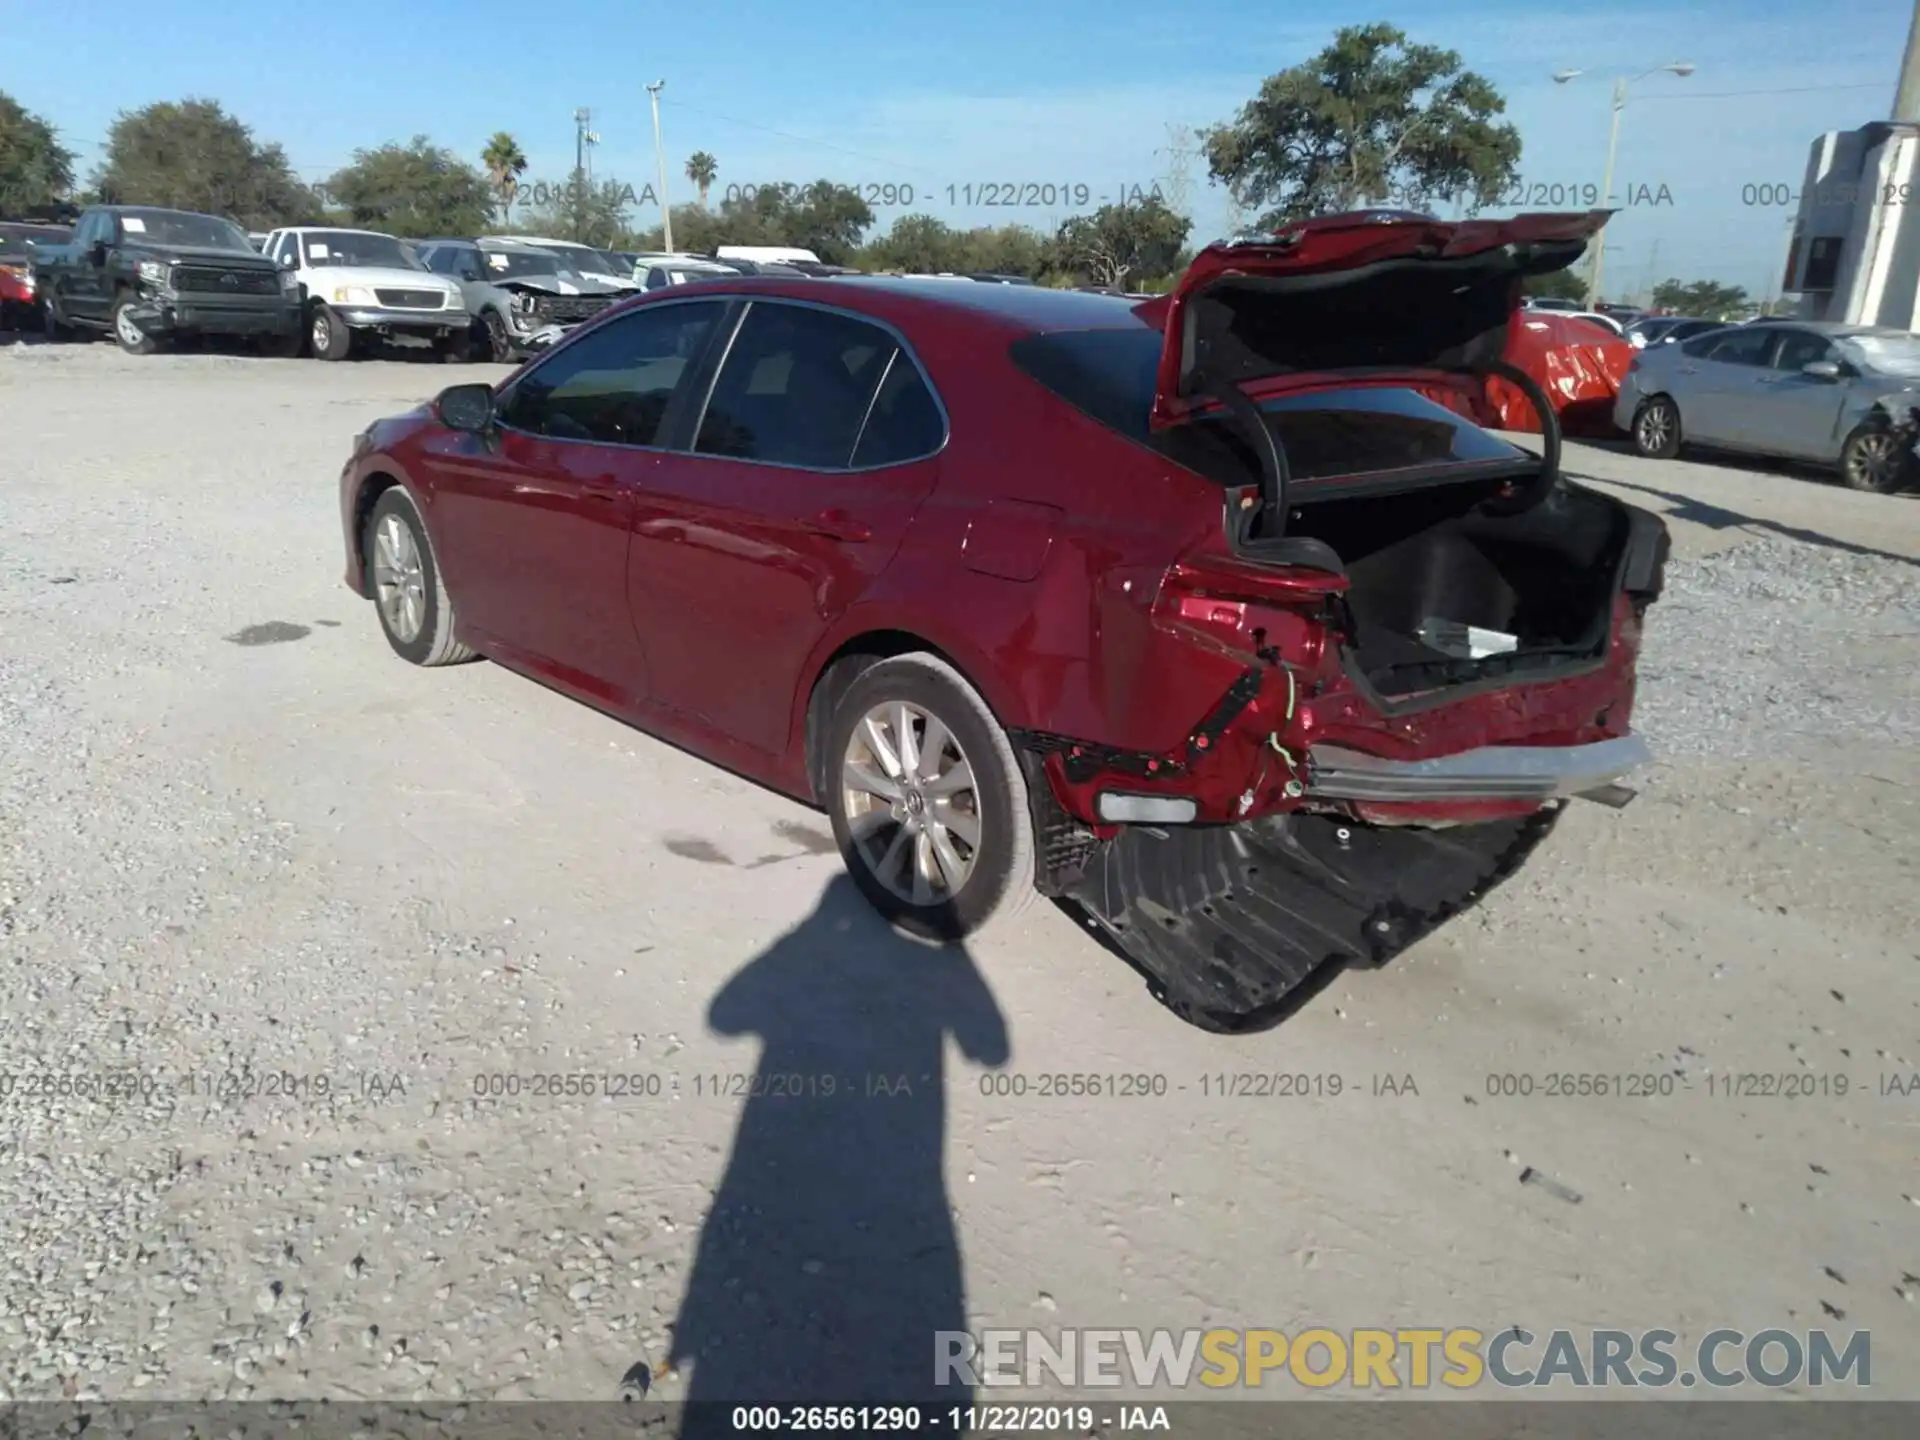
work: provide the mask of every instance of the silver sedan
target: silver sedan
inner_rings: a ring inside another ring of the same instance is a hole
[[[1889,493],[1903,488],[1912,479],[1912,413],[1920,404],[1920,337],[1903,331],[1815,322],[1769,322],[1712,331],[1677,344],[1651,346],[1637,352],[1617,394],[1614,418],[1644,456],[1669,459],[1685,444],[1813,462],[1834,467],[1852,488]]]

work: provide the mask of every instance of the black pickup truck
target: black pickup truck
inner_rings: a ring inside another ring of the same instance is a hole
[[[253,249],[243,228],[220,217],[146,206],[96,206],[81,212],[71,244],[36,250],[32,267],[50,338],[81,329],[107,331],[130,353],[149,354],[171,339],[189,336],[248,337],[265,343],[272,353],[296,354],[302,337],[298,281]]]

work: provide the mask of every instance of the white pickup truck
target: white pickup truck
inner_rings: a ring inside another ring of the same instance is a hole
[[[305,349],[318,359],[338,361],[347,358],[357,341],[394,340],[429,344],[442,359],[466,359],[474,322],[459,284],[429,271],[398,238],[378,232],[324,227],[290,227],[268,233],[262,252],[298,278],[305,316]]]

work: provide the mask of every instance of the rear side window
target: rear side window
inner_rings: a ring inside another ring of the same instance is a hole
[[[760,302],[751,306],[729,348],[702,418],[695,449],[701,453],[825,470],[847,469],[880,382],[898,346],[889,333],[853,317],[799,306]]]
[[[648,307],[626,314],[580,337],[532,369],[515,384],[502,409],[501,423],[509,428],[557,439],[640,446],[654,445],[668,406],[683,376],[691,368],[722,308],[717,302]]]
[[[871,407],[853,455],[853,468],[866,468],[903,463],[931,455],[939,449],[944,437],[944,422],[934,398],[915,365],[904,352],[896,349]]]

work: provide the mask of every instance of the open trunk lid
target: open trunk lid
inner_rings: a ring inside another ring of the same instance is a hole
[[[1135,312],[1165,335],[1152,413],[1156,429],[1178,424],[1199,409],[1232,401],[1226,389],[1282,377],[1367,372],[1480,371],[1501,361],[1525,276],[1562,270],[1577,260],[1612,212],[1523,215],[1506,219],[1445,222],[1404,212],[1361,212],[1300,222],[1263,241],[1214,244],[1197,255],[1170,295],[1145,303]]]

